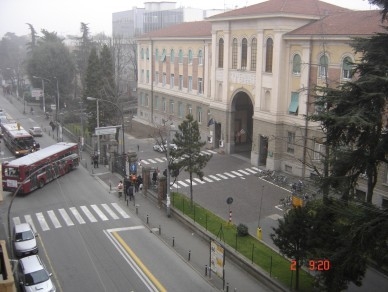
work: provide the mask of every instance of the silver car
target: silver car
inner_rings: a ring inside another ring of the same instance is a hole
[[[32,136],[36,137],[39,136],[37,137],[41,137],[43,136],[43,132],[41,128],[42,127],[36,127],[38,126],[30,128],[29,127],[29,132]]]
[[[51,279],[52,274],[48,272],[46,268],[41,260],[38,255],[33,255],[20,259],[19,262],[18,269],[19,283],[23,290],[27,292],[37,292],[35,291],[44,292],[55,292],[56,288],[53,283]]]
[[[27,255],[36,254],[38,253],[38,248],[36,239],[36,235],[31,226],[29,223],[23,223],[19,224],[15,224],[13,231],[13,236],[14,250],[17,257],[22,257]]]

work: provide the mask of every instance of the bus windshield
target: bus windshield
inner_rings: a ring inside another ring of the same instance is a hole
[[[6,167],[5,166],[4,171],[5,176],[12,177],[19,177],[19,172],[18,168],[10,167]]]
[[[29,149],[33,147],[33,142],[34,142],[32,138],[30,137],[22,137],[15,140],[15,141],[18,147],[20,147],[20,149]]]

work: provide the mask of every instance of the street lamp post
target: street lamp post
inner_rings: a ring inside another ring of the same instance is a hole
[[[59,100],[60,97],[59,92],[59,85],[57,76],[52,78],[56,79],[56,84],[57,96],[56,113],[56,121],[58,124],[58,119],[59,107],[59,103],[60,105]],[[59,133],[58,135],[59,128],[57,124],[57,126],[57,141],[58,139],[58,138]]]
[[[42,90],[43,94],[42,92],[43,104],[43,112],[46,113],[45,106],[45,96],[44,81],[45,80],[49,82],[50,82],[49,80],[42,77],[37,76],[33,76],[34,79],[41,79],[42,83]]]

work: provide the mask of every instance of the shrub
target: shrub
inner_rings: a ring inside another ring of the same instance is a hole
[[[237,226],[237,232],[238,236],[247,236],[249,234],[248,231],[248,227],[245,225],[241,223]]]

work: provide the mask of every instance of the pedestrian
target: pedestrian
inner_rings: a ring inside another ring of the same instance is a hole
[[[125,176],[124,181],[124,191],[126,196],[126,200],[128,195],[129,197],[129,191],[130,181],[128,177],[129,176]]]
[[[123,183],[120,179],[119,185],[118,183],[117,188],[118,196],[120,199],[123,194],[123,186],[124,188]]]
[[[156,169],[155,169],[152,175],[152,180],[154,184],[155,185],[156,185],[157,177],[158,175]]]
[[[143,183],[143,180],[140,174],[137,178],[135,187],[135,191],[138,192],[141,184]]]
[[[140,146],[138,145],[137,144],[138,153],[139,151]]]
[[[95,153],[93,157],[93,160],[94,168],[98,168],[99,166],[99,157],[97,153]]]
[[[129,186],[128,194],[129,192],[129,199],[131,202],[133,198],[134,200],[134,188],[132,184]]]

